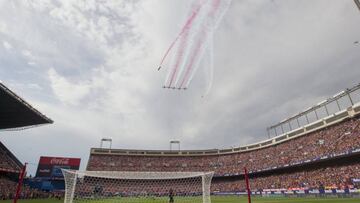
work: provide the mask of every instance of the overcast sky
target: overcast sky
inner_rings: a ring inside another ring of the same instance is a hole
[[[65,156],[82,158],[82,167],[86,166],[90,148],[99,146],[101,137],[111,137],[115,148],[168,149],[170,139],[179,139],[183,149],[223,148],[242,145],[266,139],[266,127],[317,103],[344,89],[360,83],[360,44],[353,43],[360,40],[360,13],[352,0],[234,0],[214,36],[214,82],[208,96],[200,97],[206,91],[208,70],[201,66],[187,91],[161,89],[167,70],[157,71],[157,66],[166,49],[179,31],[185,20],[192,0],[97,1],[85,0],[62,1],[44,0],[0,1],[0,80],[7,86],[47,116],[54,120],[54,124],[17,132],[0,132],[0,140],[23,162],[30,162],[30,172],[34,171],[40,156]]]

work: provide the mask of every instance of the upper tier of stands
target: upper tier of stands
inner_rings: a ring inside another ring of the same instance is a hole
[[[21,162],[0,142],[0,173],[1,171],[6,172],[14,172],[18,173],[21,170],[22,166]]]
[[[358,153],[360,149],[360,117],[348,118],[330,126],[293,138],[277,144],[251,151],[230,153],[211,155],[203,155],[189,156],[177,155],[165,156],[167,155],[132,154],[103,153],[99,153],[92,149],[87,168],[89,170],[111,170],[134,171],[215,171],[216,176],[232,175],[241,174],[244,166],[248,167],[251,172],[268,170],[321,160],[343,155]]]
[[[286,142],[293,139],[304,136],[312,132],[318,131],[335,125],[347,119],[356,117],[360,115],[360,102],[350,107],[345,110],[340,111],[322,119],[313,122],[306,125],[285,133],[267,140],[256,143],[238,147],[225,149],[192,150],[150,150],[121,149],[116,149],[94,148],[91,149],[91,154],[118,155],[132,155],[155,156],[192,156],[215,155],[220,155],[237,153],[242,152],[252,151],[277,145],[281,143]]]

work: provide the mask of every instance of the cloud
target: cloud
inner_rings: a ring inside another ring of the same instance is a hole
[[[55,69],[51,68],[48,72],[49,77],[50,81],[50,84],[57,98],[64,103],[69,104],[75,105],[79,105],[82,99],[89,94],[90,90],[90,86],[88,84],[84,83],[73,83],[69,81],[65,78],[61,76],[57,73]]]
[[[0,33],[3,33],[7,31],[7,27],[5,23],[1,22],[0,23]]]
[[[3,45],[5,49],[10,50],[13,48],[11,44],[9,42],[5,41],[3,41]]]

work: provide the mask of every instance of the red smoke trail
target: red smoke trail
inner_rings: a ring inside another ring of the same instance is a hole
[[[188,38],[189,30],[187,30],[182,37],[180,42],[179,53],[177,57],[174,69],[171,76],[170,82],[168,86],[169,87],[171,87],[172,84],[174,79],[178,73],[178,69],[183,60],[182,60],[184,56],[184,52],[186,44],[187,38]]]
[[[194,62],[195,62],[197,57],[198,57],[199,51],[203,43],[203,41],[201,38],[196,45],[196,47],[194,51],[194,54],[191,56],[190,61],[188,65],[185,73],[181,83],[179,87],[180,88],[185,88],[187,87],[183,87],[183,85],[187,79],[188,78],[193,66]]]
[[[180,36],[184,34],[186,30],[188,30],[189,26],[190,28],[194,20],[198,14],[200,10],[204,3],[203,1],[202,3],[198,5],[198,7],[194,10],[192,14],[188,19],[183,27],[181,31],[175,39],[171,44],[170,46],[165,53],[165,54],[162,59],[160,63],[159,67],[161,67],[164,61],[175,44],[180,37]]]
[[[203,27],[200,34],[201,38],[198,42],[196,47],[194,53],[191,58],[188,66],[187,67],[185,74],[179,87],[180,88],[187,88],[183,86],[185,82],[186,81],[190,79],[190,74],[196,59],[198,57],[200,49],[204,42],[204,38],[205,40],[207,37],[206,29]],[[220,3],[220,0],[217,0],[213,1],[212,9],[210,13],[207,15],[210,16],[212,19],[214,15],[214,14],[219,7]]]
[[[213,9],[210,15],[212,18],[214,15],[215,11],[219,8],[220,4],[220,0],[215,0],[213,5]]]

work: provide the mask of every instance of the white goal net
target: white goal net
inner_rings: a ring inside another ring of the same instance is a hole
[[[113,171],[86,171],[62,170],[65,180],[65,198],[64,203],[133,203],[137,202],[154,203],[162,203],[166,202],[171,203],[210,203],[210,188],[213,172],[135,172]]]

